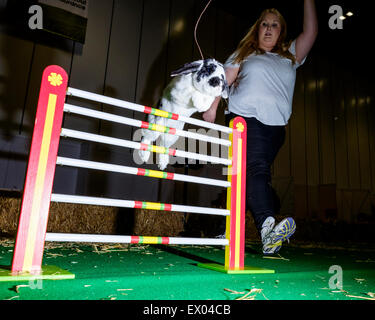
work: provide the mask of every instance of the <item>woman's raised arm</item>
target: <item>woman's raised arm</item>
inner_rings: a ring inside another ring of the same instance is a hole
[[[216,97],[210,108],[205,112],[204,112],[202,116],[204,120],[211,123],[215,122],[217,109],[221,98],[220,96]],[[239,68],[227,68],[225,69],[226,79],[229,87],[230,86],[231,86],[236,79],[239,71]]]
[[[297,37],[296,42],[296,58],[299,63],[307,56],[313,45],[317,36],[318,30],[318,23],[315,4],[315,0],[304,0],[304,13],[303,32]]]

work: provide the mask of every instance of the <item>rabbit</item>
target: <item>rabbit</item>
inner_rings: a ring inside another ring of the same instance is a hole
[[[210,108],[215,98],[219,96],[227,99],[229,90],[225,75],[225,71],[223,65],[214,59],[206,59],[192,62],[186,64],[177,70],[170,73],[173,78],[164,90],[159,103],[159,109],[187,117],[189,117],[197,112],[205,112]],[[185,123],[181,121],[155,116],[150,114],[148,117],[148,122],[182,130]],[[158,138],[161,133],[159,132],[142,129],[142,138],[141,143],[149,145]],[[178,140],[179,136],[168,134],[162,134],[160,141],[160,146],[169,148]],[[159,154],[158,166],[160,170],[164,170],[167,166],[169,162],[169,155],[165,154]],[[139,156],[143,162],[147,162],[150,156],[150,151],[143,150],[139,150]]]

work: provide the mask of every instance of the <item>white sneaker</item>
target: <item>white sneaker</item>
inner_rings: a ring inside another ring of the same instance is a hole
[[[263,254],[267,255],[271,255],[277,253],[281,248],[283,241],[289,241],[289,239],[294,233],[296,229],[296,225],[294,219],[290,218],[287,218],[282,221],[269,233],[267,235],[264,239],[263,244]]]
[[[272,231],[274,227],[275,223],[275,219],[271,216],[270,216],[263,222],[261,232],[261,237],[263,245],[268,241],[268,237],[269,235]]]

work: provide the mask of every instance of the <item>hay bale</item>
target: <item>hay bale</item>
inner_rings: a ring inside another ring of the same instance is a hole
[[[51,203],[48,223],[47,232],[76,233],[108,234],[115,234],[116,232],[118,208],[89,205],[85,205],[62,203]]]
[[[60,203],[51,203],[47,228],[47,232],[76,233],[113,234],[116,234],[118,208],[97,206]],[[16,236],[21,204],[21,198],[0,197],[0,233],[12,236]]]
[[[149,236],[162,236],[171,237],[178,236],[178,234],[184,230],[184,214],[179,212],[174,212],[151,210],[137,209],[135,210],[134,225],[134,235]]]
[[[5,197],[0,195],[0,234],[15,235],[17,231],[20,207],[21,203],[21,199]]]

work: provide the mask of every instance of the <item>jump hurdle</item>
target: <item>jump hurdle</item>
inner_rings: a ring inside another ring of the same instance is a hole
[[[68,76],[60,66],[48,66],[43,73],[26,177],[12,264],[10,272],[0,271],[0,280],[23,280],[28,277],[47,279],[65,279],[74,278],[73,274],[52,266],[42,266],[42,261],[45,241],[76,242],[151,244],[177,245],[181,244],[196,245],[212,245],[225,246],[225,265],[213,264],[198,264],[202,267],[228,273],[274,273],[273,270],[244,266],[245,238],[245,189],[246,167],[246,122],[240,116],[232,120],[229,127],[222,126],[148,107],[72,88],[67,88]],[[102,235],[46,233],[50,201],[81,204],[171,211],[226,216],[226,239],[127,236],[117,235]],[[227,208],[223,209],[187,206],[181,205],[117,199],[109,199],[72,195],[52,194],[53,183],[56,165],[60,165],[127,174],[210,185],[227,188]],[[164,154],[209,162],[228,166],[228,180],[222,180],[191,176],[153,170],[109,164],[70,158],[58,157],[58,146],[61,137],[83,140]],[[228,158],[221,158],[151,145],[62,128],[63,112],[69,112],[132,126],[223,145],[229,147]],[[113,115],[65,103],[66,96],[72,96],[171,119],[223,132],[229,134],[228,140],[151,124],[146,122]]]

